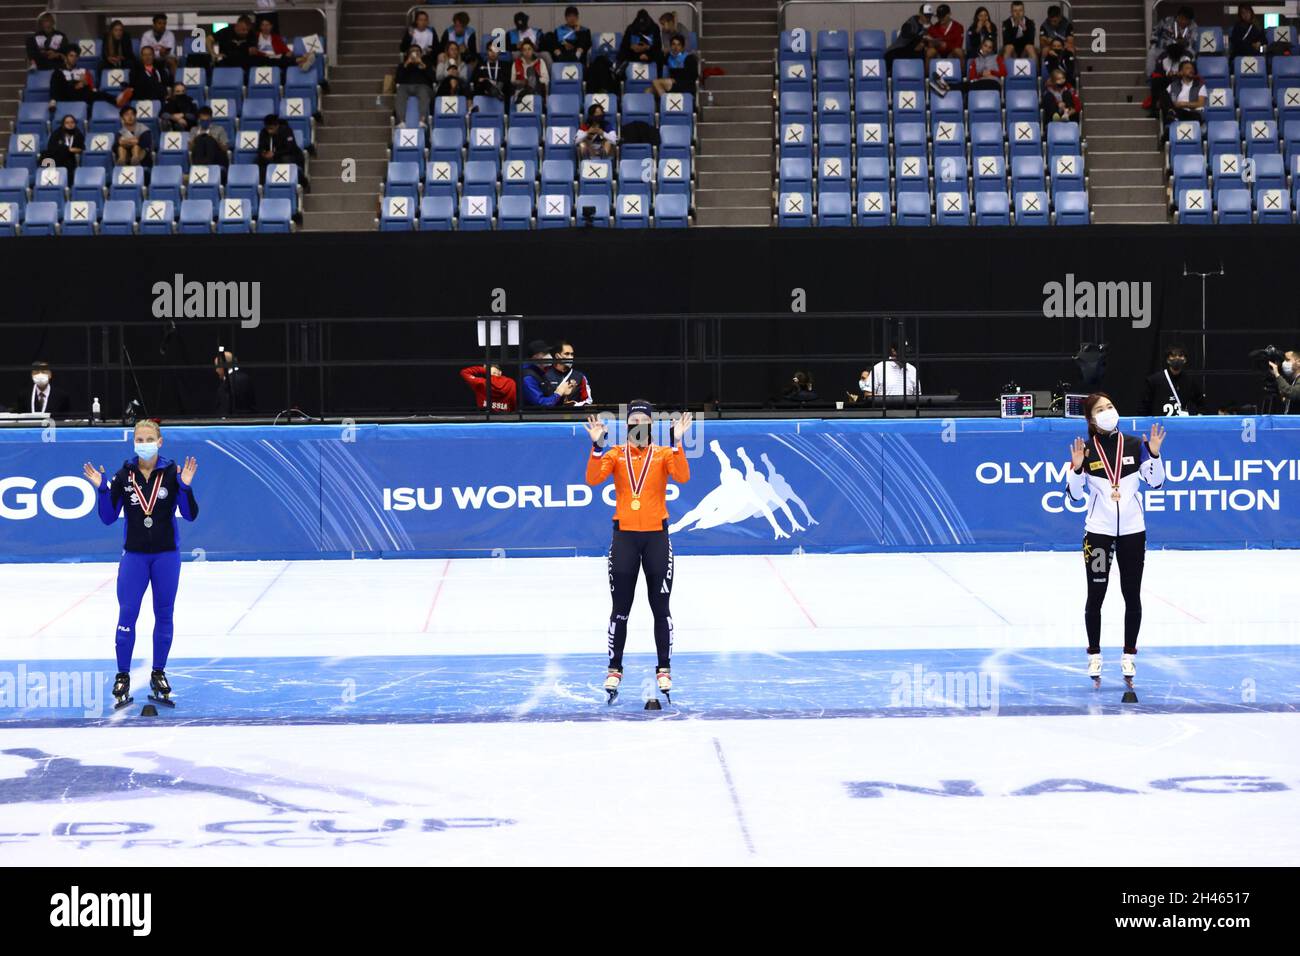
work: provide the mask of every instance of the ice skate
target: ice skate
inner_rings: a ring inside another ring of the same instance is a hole
[[[656,684],[658,691],[664,695],[666,699],[670,701],[670,693],[672,689],[672,682],[670,672],[668,668],[658,668],[656,675]]]
[[[112,688],[112,695],[114,699],[114,708],[119,709],[129,705],[134,701],[130,693],[130,675],[126,672],[118,672]]]
[[[622,679],[622,671],[610,668],[604,683],[604,689],[607,694],[607,703],[612,704],[617,699]]]
[[[1124,653],[1121,658],[1121,672],[1126,685],[1128,689],[1133,689],[1136,670],[1135,665],[1135,654],[1128,653]]]
[[[1088,655],[1088,674],[1092,679],[1094,683],[1094,687],[1100,687],[1102,665],[1103,661],[1100,653]]]
[[[171,700],[172,689],[163,670],[156,669],[151,672],[150,683],[150,692],[147,696],[149,700],[171,707],[175,707],[175,702]]]

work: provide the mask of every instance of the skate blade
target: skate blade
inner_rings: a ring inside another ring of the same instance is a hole
[[[607,705],[612,705],[617,699],[620,693],[616,690],[611,691],[606,691],[607,695]]]
[[[146,696],[148,696],[148,700],[174,708],[176,706],[174,701],[167,697],[164,697],[151,693]]]
[[[125,707],[130,706],[134,701],[134,697],[127,697],[119,702],[115,702],[114,707],[115,710],[120,710]]]

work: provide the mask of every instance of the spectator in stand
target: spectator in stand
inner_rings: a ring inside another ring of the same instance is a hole
[[[1026,16],[1023,1],[1014,0],[1010,8],[1010,16],[1002,23],[1003,58],[1022,58],[1037,59],[1036,31],[1034,21]]]
[[[1076,92],[1069,82],[1063,70],[1055,69],[1049,75],[1049,80],[1045,83],[1041,101],[1044,125],[1058,121],[1078,122],[1081,105]]]
[[[128,85],[131,94],[128,100],[139,101],[147,100],[160,101],[167,99],[172,87],[172,79],[168,71],[154,60],[153,48],[143,46],[140,51],[140,58],[131,71]]]
[[[458,77],[463,73],[468,76],[470,71],[466,67],[463,55],[463,51],[459,44],[454,41],[447,41],[442,51],[438,56],[435,72],[435,82],[440,85],[452,72],[453,66]]]
[[[577,6],[568,6],[565,10],[564,18],[565,22],[550,35],[549,51],[554,62],[585,62],[587,53],[591,49],[592,39],[590,30],[580,24],[579,13]]]
[[[932,47],[935,57],[964,59],[964,31],[959,22],[952,17],[950,5],[939,4],[936,11],[936,20],[928,27],[927,35],[936,41]]]
[[[89,106],[95,102],[115,102],[115,96],[95,90],[93,73],[79,66],[79,48],[75,45],[69,45],[64,53],[62,68],[53,71],[51,78],[50,98],[58,102],[68,101],[85,103]]]
[[[102,55],[104,67],[122,69],[129,72],[135,63],[135,58],[132,43],[121,20],[113,20],[103,40]]]
[[[174,34],[167,27],[167,15],[159,12],[152,17],[152,29],[144,31],[140,39],[140,47],[142,51],[147,47],[153,51],[155,63],[165,67],[174,74],[179,65],[176,54],[177,48]]]
[[[1192,8],[1188,6],[1181,6],[1175,14],[1165,17],[1153,26],[1148,50],[1146,68],[1148,76],[1154,71],[1170,45],[1178,43],[1188,50],[1193,59],[1198,51],[1198,29]],[[1152,103],[1148,101],[1143,104],[1143,109],[1151,109]]]
[[[258,161],[261,182],[265,182],[267,167],[272,164],[292,163],[298,166],[300,181],[306,189],[307,181],[305,173],[305,158],[291,127],[281,121],[277,114],[271,113],[265,116],[263,129],[259,132],[258,143]]]
[[[429,17],[427,11],[421,9],[416,11],[410,23],[403,34],[400,45],[400,51],[403,63],[407,62],[406,54],[413,45],[419,49],[423,57],[431,57],[435,48],[438,43],[438,39],[435,32],[429,24]]]
[[[1044,44],[1044,51],[1042,61],[1043,66],[1049,75],[1054,70],[1060,70],[1066,75],[1067,81],[1072,85],[1076,83],[1076,77],[1075,56],[1065,45],[1059,37],[1054,37]]]
[[[500,62],[500,45],[494,41],[488,44],[485,58],[476,66],[472,79],[472,91],[475,96],[486,96],[503,101],[508,98],[510,87],[510,66]]]
[[[508,51],[514,53],[518,51],[523,41],[528,39],[534,46],[535,50],[540,50],[542,46],[542,31],[529,27],[529,17],[522,10],[513,15],[514,29],[507,31],[506,38]]]
[[[135,109],[128,104],[120,110],[121,126],[117,134],[114,151],[117,165],[149,165],[151,160],[152,134],[148,127],[138,122]]]
[[[561,386],[567,382],[575,383],[567,393],[561,403],[566,406],[584,406],[592,404],[593,400],[589,383],[585,375],[574,368],[575,351],[571,343],[563,339],[555,344],[553,351],[553,364],[545,370],[545,376],[553,392],[557,392]]]
[[[1168,47],[1150,75],[1150,90],[1143,106],[1153,116],[1165,106],[1167,86],[1179,75],[1182,59],[1189,59],[1188,52],[1181,42],[1173,42]]]
[[[622,75],[626,69],[627,64],[634,62],[653,63],[657,66],[662,64],[663,56],[663,41],[657,24],[644,9],[640,9],[633,20],[624,31],[615,70],[618,75]]]
[[[1269,368],[1279,394],[1284,400],[1282,414],[1291,414],[1300,409],[1300,350],[1294,349],[1284,352],[1284,360],[1280,368],[1276,362],[1269,361]]]
[[[468,14],[464,12],[457,12],[452,19],[452,25],[443,33],[441,46],[445,49],[448,42],[455,42],[463,53],[465,59],[474,61],[479,58],[476,32],[470,24],[470,19]]]
[[[218,165],[225,169],[229,163],[229,141],[224,127],[213,123],[213,115],[210,106],[204,105],[198,109],[196,122],[190,136],[189,150],[191,165]]]
[[[617,133],[605,115],[604,108],[598,103],[593,103],[589,108],[584,122],[580,124],[575,140],[578,155],[582,159],[614,159],[617,140]]]
[[[1046,18],[1040,28],[1040,53],[1046,55],[1051,48],[1051,41],[1058,38],[1063,45],[1072,55],[1076,53],[1073,23],[1063,15],[1062,7],[1058,5],[1052,5],[1047,8]]]
[[[665,11],[658,19],[658,23],[661,39],[663,53],[665,57],[671,52],[671,39],[674,35],[681,34],[685,40],[687,30],[684,25],[680,24],[674,11]]]
[[[503,375],[500,367],[496,365],[490,366],[491,411],[512,412],[516,410],[517,398],[515,381]],[[463,381],[474,391],[476,407],[483,409],[486,405],[486,393],[488,385],[482,365],[463,368],[459,374]]]
[[[530,363],[524,367],[522,379],[523,391],[523,405],[525,409],[553,408],[560,406],[578,387],[572,378],[557,387],[551,384],[546,377],[546,369],[552,362],[552,347],[543,340],[535,340],[529,344]]]
[[[1146,396],[1144,407],[1147,414],[1154,416],[1189,415],[1204,414],[1206,407],[1206,398],[1202,385],[1192,374],[1184,371],[1188,362],[1186,351],[1181,345],[1171,345],[1166,349],[1164,368],[1154,373],[1146,379]]]
[[[185,83],[176,82],[173,87],[171,96],[164,102],[160,117],[160,128],[165,131],[190,131],[197,121],[198,107],[193,98],[188,95]]]
[[[1252,6],[1244,4],[1238,7],[1238,20],[1234,24],[1228,38],[1229,57],[1233,59],[1240,56],[1260,55],[1265,51],[1266,35],[1262,22],[1257,19]]]
[[[819,401],[819,397],[815,390],[812,377],[804,371],[796,371],[789,385],[784,388],[781,395],[781,401],[803,404]]]
[[[31,67],[37,70],[54,70],[64,65],[63,54],[70,44],[66,35],[55,28],[55,17],[47,11],[38,18],[36,31],[26,38],[26,55]]]
[[[258,22],[258,31],[254,43],[249,49],[250,62],[255,65],[270,65],[277,66],[284,70],[295,65],[305,71],[313,67],[315,60],[315,54],[309,51],[301,57],[294,57],[292,49],[282,36],[274,31],[274,25],[270,17],[261,17]]]
[[[894,41],[886,50],[884,55],[887,65],[891,65],[895,59],[912,59],[923,58],[928,60],[933,57],[935,40],[928,33],[934,12],[933,6],[927,2],[920,7],[918,13],[907,19],[900,28]]]
[[[968,90],[1001,90],[1006,71],[1004,60],[996,51],[996,37],[984,33],[981,38],[981,45],[976,55],[970,59],[968,70]]]
[[[1165,88],[1162,105],[1165,125],[1177,120],[1203,120],[1206,101],[1206,90],[1204,85],[1196,74],[1194,62],[1186,56],[1180,61],[1178,74]]]
[[[54,417],[68,416],[72,409],[72,397],[66,390],[52,386],[53,370],[47,362],[38,361],[33,363],[31,371],[31,391],[22,394],[15,406],[15,411],[21,413],[44,413]]]
[[[251,52],[255,43],[251,19],[247,16],[241,16],[232,24],[208,38],[209,51],[214,63],[222,66],[246,69],[252,62]]]
[[[64,116],[58,125],[51,132],[44,151],[41,155],[41,161],[50,160],[56,165],[67,170],[70,182],[85,146],[84,135],[73,116],[69,114]]]
[[[537,57],[535,45],[530,40],[524,39],[520,45],[519,54],[513,61],[511,72],[511,86],[513,95],[516,101],[531,93],[545,97],[549,83],[549,73],[546,62]]]
[[[413,42],[406,47],[403,61],[396,71],[394,108],[398,125],[404,123],[409,100],[414,97],[419,105],[419,123],[426,126],[430,115],[435,77],[434,69],[426,63],[422,46],[417,42]]]
[[[973,20],[966,32],[966,52],[968,59],[980,55],[984,38],[992,39],[995,50],[997,46],[998,31],[987,7],[981,6],[976,9]]]
[[[871,369],[863,371],[859,381],[859,393],[856,397],[850,393],[849,398],[856,401],[860,398],[869,399],[875,395],[896,396],[904,395],[917,396],[921,394],[917,369],[910,363],[902,363],[896,346],[889,346],[889,361],[878,363]]]
[[[441,63],[438,72],[441,78],[434,92],[437,97],[467,97],[471,95],[470,85],[467,78],[460,73],[464,65],[462,61],[455,62],[448,60]]]
[[[668,55],[666,56],[664,68],[666,75],[653,81],[652,86],[660,96],[670,91],[692,95],[696,93],[699,73],[698,62],[696,55],[686,53],[684,36],[679,33],[671,37]]]

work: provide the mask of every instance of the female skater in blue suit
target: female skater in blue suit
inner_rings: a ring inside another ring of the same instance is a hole
[[[117,672],[112,692],[118,709],[132,702],[129,673],[135,641],[135,626],[145,591],[151,584],[155,621],[150,699],[174,706],[165,669],[173,637],[173,614],[180,573],[179,531],[175,519],[176,512],[190,522],[197,518],[198,506],[191,487],[197,464],[193,457],[187,457],[181,469],[174,461],[158,456],[162,441],[160,425],[149,419],[134,426],[134,454],[109,481],[104,481],[104,468],[85,463],[84,476],[97,488],[98,517],[107,525],[115,523],[120,513],[125,513],[124,545],[117,578],[119,613],[116,635]]]

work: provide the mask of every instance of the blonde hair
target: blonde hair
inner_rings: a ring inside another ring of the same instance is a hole
[[[153,428],[157,437],[161,438],[161,428],[158,422],[152,419],[142,419],[135,424],[133,431],[138,429],[143,426]]]

